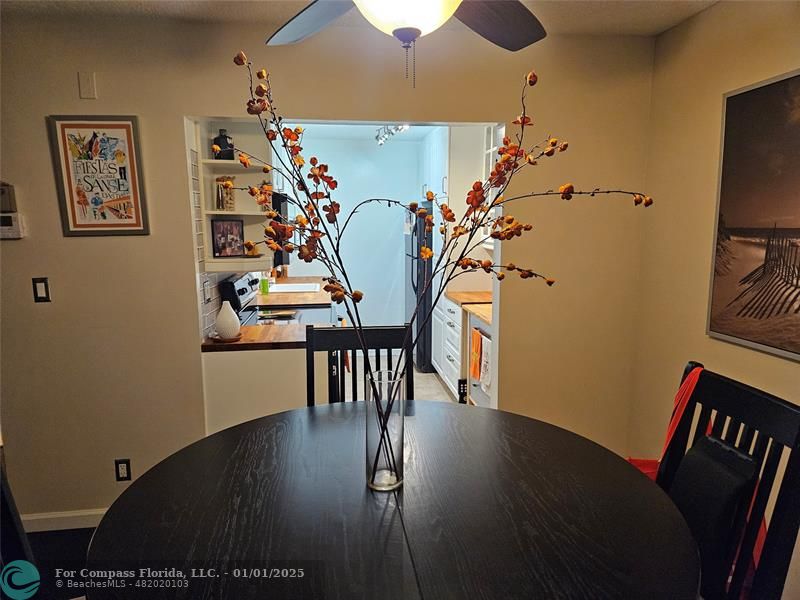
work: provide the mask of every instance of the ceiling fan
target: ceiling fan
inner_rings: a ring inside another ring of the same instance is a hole
[[[489,41],[507,50],[516,51],[526,47],[544,38],[547,34],[538,19],[518,0],[313,0],[310,4],[269,37],[266,43],[271,46],[297,43],[318,32],[355,6],[372,25],[387,34],[396,37],[406,49],[419,38],[441,27],[450,17],[454,16],[472,30]]]

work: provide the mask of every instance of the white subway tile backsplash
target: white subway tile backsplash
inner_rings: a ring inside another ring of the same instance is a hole
[[[198,294],[202,298],[202,290],[203,282],[207,282],[207,297],[211,300],[200,303],[201,317],[201,325],[203,336],[206,337],[212,333],[217,314],[219,311],[222,302],[219,293],[218,283],[234,274],[232,273],[203,272],[199,273],[198,282],[199,287]]]

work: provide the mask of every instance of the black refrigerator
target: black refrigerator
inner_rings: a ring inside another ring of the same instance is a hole
[[[280,221],[284,223],[288,222],[288,196],[279,192],[275,192],[272,196],[272,200],[271,205],[273,210],[277,212],[281,215]],[[273,267],[277,267],[283,265],[289,265],[290,260],[289,259],[290,255],[284,251],[280,250],[273,253]]]
[[[418,316],[413,325],[413,334],[417,342],[414,354],[414,364],[420,372],[435,372],[431,361],[432,335],[432,326],[431,319],[424,320],[431,310],[432,294],[431,274],[436,258],[425,261],[420,259],[420,250],[423,245],[432,248],[432,232],[426,232],[424,221],[407,211],[404,226],[405,256],[405,312],[406,322],[410,322],[415,309],[419,305]],[[419,203],[420,208],[426,209],[428,214],[432,214],[432,202],[427,201]]]

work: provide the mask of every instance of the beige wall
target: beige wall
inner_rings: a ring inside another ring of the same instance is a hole
[[[417,45],[417,90],[403,79],[403,51],[391,40],[368,30],[341,37],[332,29],[295,48],[265,49],[259,26],[201,26],[166,21],[109,20],[92,23],[92,46],[106,51],[87,53],[81,38],[85,23],[4,17],[2,25],[2,178],[15,184],[32,234],[24,241],[2,243],[2,363],[3,423],[11,477],[22,513],[70,510],[107,506],[123,488],[112,480],[113,457],[131,456],[135,475],[203,433],[203,408],[182,117],[186,115],[240,115],[245,73],[232,65],[231,57],[241,46],[272,71],[281,108],[295,118],[429,121],[508,121],[517,115],[521,76],[535,66],[542,76],[529,105],[541,126],[537,133],[558,132],[573,143],[554,170],[545,165],[525,186],[555,187],[569,174],[577,183],[641,185],[653,40],[641,38],[550,38],[522,53],[508,54],[464,31],[443,31]],[[513,281],[503,297],[511,328],[505,334],[503,393],[508,408],[556,421],[617,449],[624,449],[627,397],[613,393],[627,379],[628,361],[618,361],[607,348],[622,352],[633,343],[628,314],[634,308],[637,232],[642,213],[610,201],[549,202],[546,209],[521,206],[514,212],[536,223],[537,232],[519,244],[514,260],[529,256],[564,283],[555,289]],[[144,173],[153,235],[135,238],[65,238],[61,236],[44,116],[56,114],[136,114],[140,117]],[[78,100],[76,71],[96,70],[99,100]],[[36,305],[31,300],[30,277],[50,276],[54,303]],[[594,365],[586,378],[575,378],[578,365]],[[589,409],[601,415],[584,418]]]
[[[632,373],[631,354],[635,341],[635,318],[638,308],[641,225],[656,217],[661,205],[635,208],[628,196],[575,197],[569,202],[556,198],[528,200],[506,205],[504,211],[534,225],[533,232],[502,247],[502,261],[533,268],[558,280],[551,289],[539,281],[510,277],[501,285],[500,368],[499,408],[549,421],[588,437],[622,454],[626,453]],[[569,151],[520,173],[507,195],[535,190],[557,189],[560,184],[571,181],[577,189],[608,188],[644,190],[653,42],[641,37],[610,49],[601,57],[560,56],[565,61],[556,68],[540,69],[540,82],[531,95],[529,109],[538,124],[537,134],[548,133],[570,142]]]
[[[671,400],[687,359],[699,360],[709,368],[764,389],[795,403],[800,403],[800,364],[707,337],[705,332],[716,210],[723,94],[800,67],[800,2],[721,3],[657,38],[654,68],[651,131],[648,146],[647,188],[659,201],[659,209],[643,222],[641,253],[644,262],[638,296],[641,308],[634,361],[636,389],[630,420],[630,449],[636,456],[656,456],[663,442],[664,428],[672,409]],[[784,597],[800,599],[800,546],[798,542]]]
[[[720,3],[658,38],[655,55],[651,131],[648,146],[647,188],[659,202],[658,209],[642,222],[641,254],[644,262],[639,295],[641,309],[635,357],[636,393],[631,416],[630,449],[637,454],[652,454],[658,450],[672,407],[671,402],[684,365],[689,359],[698,360],[711,369],[744,381],[800,404],[800,364],[708,337],[705,333],[716,210],[722,118],[723,94],[800,67],[800,2]]]

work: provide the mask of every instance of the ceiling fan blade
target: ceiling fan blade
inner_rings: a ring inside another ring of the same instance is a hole
[[[312,2],[268,38],[266,44],[272,46],[296,43],[301,41],[320,31],[336,19],[354,7],[352,0],[313,0]]]
[[[537,18],[519,0],[464,0],[453,15],[471,29],[489,41],[507,50],[516,51],[526,47],[544,38],[546,34],[544,28]]]

